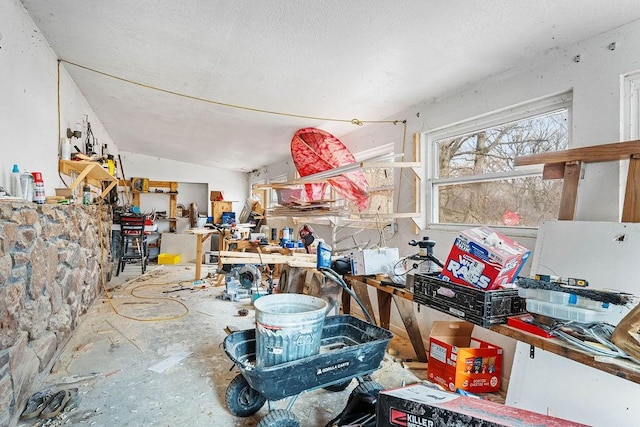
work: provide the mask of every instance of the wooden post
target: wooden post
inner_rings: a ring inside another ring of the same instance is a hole
[[[626,187],[621,222],[640,222],[640,154],[636,154],[631,156],[629,163]]]
[[[564,170],[564,179],[558,217],[559,220],[573,220],[576,208],[577,194],[580,177],[582,162],[578,161],[566,162]]]

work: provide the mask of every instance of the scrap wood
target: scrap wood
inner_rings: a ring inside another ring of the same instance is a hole
[[[224,251],[220,251],[219,254],[220,256],[235,257],[262,257],[260,258],[274,257],[279,258],[285,256],[280,254],[266,254],[264,253],[260,255],[256,254],[258,253],[248,252]],[[291,258],[295,257],[300,258],[305,258],[309,260],[315,260],[317,256],[316,254],[297,253],[291,256],[287,255],[286,257]]]
[[[424,362],[410,361],[403,361],[402,364],[405,369],[414,370],[426,370],[428,366],[428,363]]]
[[[317,255],[313,254],[294,254],[290,255],[270,254],[261,254],[244,252],[222,251],[220,253],[220,259],[223,264],[286,264],[292,267],[303,267],[312,268],[317,265],[316,259]]]
[[[303,260],[296,259],[284,260],[267,260],[263,259],[261,260],[256,257],[255,259],[251,258],[226,258],[222,257],[220,261],[224,264],[249,264],[247,263],[256,264],[286,264],[292,267],[315,268],[317,264],[316,262],[311,262]]]
[[[229,325],[227,325],[224,329],[225,333],[228,335],[239,330],[237,327]]]

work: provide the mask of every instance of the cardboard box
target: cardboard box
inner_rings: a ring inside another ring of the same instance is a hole
[[[369,249],[354,251],[350,253],[351,263],[351,270],[354,275],[372,275],[382,273],[389,273],[394,266],[399,262],[400,258],[398,248],[379,248],[375,249]]]
[[[396,389],[381,391],[378,396],[376,419],[377,427],[424,427],[457,426],[510,427],[577,427],[586,425],[521,409],[482,399],[450,393],[435,389],[423,384],[415,384]]]
[[[211,201],[211,213],[212,219],[214,224],[223,224],[222,217],[224,212],[233,212],[232,203],[231,201]]]
[[[462,231],[455,241],[441,274],[441,278],[460,284],[474,287],[485,290],[497,289],[503,284],[512,283],[515,279],[530,255],[530,251],[513,240],[487,227],[479,227]]]
[[[430,381],[442,385],[446,390],[454,391],[459,388],[474,393],[496,392],[500,390],[502,361],[502,349],[490,343],[471,337],[474,325],[468,322],[452,321],[435,321],[433,325],[429,340],[427,377]]]
[[[220,201],[224,200],[222,191],[211,191],[210,194],[210,201]]]

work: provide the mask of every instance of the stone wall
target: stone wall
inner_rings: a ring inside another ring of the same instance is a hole
[[[37,205],[33,203],[0,200],[0,426],[15,424],[27,399],[50,370],[58,353],[78,323],[80,316],[84,314],[101,291],[101,266],[103,264],[105,280],[109,265],[111,234],[111,215],[109,206],[55,205]]]

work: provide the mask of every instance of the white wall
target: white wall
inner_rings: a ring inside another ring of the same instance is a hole
[[[154,181],[172,181],[192,183],[203,183],[208,185],[209,191],[216,190],[222,191],[225,200],[233,201],[233,212],[240,213],[249,194],[248,176],[246,173],[229,171],[223,169],[207,167],[128,152],[121,151],[120,156],[127,180],[133,177],[145,177]],[[206,194],[207,205],[202,206],[198,202],[198,211],[203,212],[210,212],[209,193]],[[184,204],[179,195],[178,200]]]
[[[83,150],[86,131],[85,115],[91,124],[92,130],[100,145],[107,144],[108,151],[112,154],[121,156],[127,177],[140,176],[158,180],[204,183],[212,190],[223,190],[226,199],[237,201],[233,208],[240,210],[248,195],[248,186],[246,174],[198,166],[130,153],[119,153],[116,142],[111,139],[64,67],[60,65],[60,131],[58,127],[58,68],[57,57],[18,0],[3,0],[0,4],[0,143],[2,150],[0,157],[0,184],[8,189],[12,164],[17,163],[21,169],[43,172],[46,195],[55,195],[54,188],[64,186],[58,174],[59,132],[64,136],[68,127],[74,129],[77,123],[84,129],[81,139],[72,139],[72,144]],[[63,177],[67,184],[71,183],[71,177]],[[205,205],[199,209],[205,211],[210,208]]]
[[[9,188],[9,176],[13,164],[17,163],[21,169],[42,172],[47,195],[54,195],[54,188],[63,186],[58,176],[58,70],[57,57],[18,0],[5,0],[0,3],[0,48],[0,142],[2,149],[0,164],[0,185]],[[67,128],[83,122],[85,114],[91,123],[95,135],[101,144],[108,144],[110,149],[117,150],[84,98],[63,67],[60,67],[60,128],[63,135]],[[84,139],[72,142],[82,147]],[[69,184],[71,178],[65,177]]]

